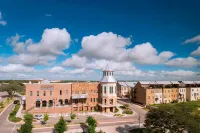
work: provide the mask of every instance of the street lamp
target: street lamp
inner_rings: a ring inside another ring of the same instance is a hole
[[[139,113],[138,121],[139,119],[139,128],[140,126],[140,122],[141,118]]]

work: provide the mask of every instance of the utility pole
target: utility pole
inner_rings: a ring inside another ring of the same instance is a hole
[[[139,119],[139,128],[140,126],[140,122],[141,118],[139,113],[138,121]]]

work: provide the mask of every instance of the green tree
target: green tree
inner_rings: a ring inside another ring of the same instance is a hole
[[[61,116],[58,122],[59,123],[56,123],[54,127],[56,132],[57,133],[65,133],[63,132],[67,131],[68,128],[67,125],[66,121],[65,121],[63,116]]]
[[[45,123],[49,120],[49,115],[47,114],[45,114],[43,120]]]
[[[25,123],[32,124],[33,119],[33,115],[31,114],[28,114],[24,115],[24,121]]]
[[[86,121],[88,124],[88,128],[87,133],[96,133],[95,128],[96,130],[97,122],[92,116],[89,116]]]
[[[33,124],[32,126],[32,124],[24,123],[25,124],[21,125],[19,133],[32,133]]]
[[[10,83],[9,84],[5,84],[1,86],[0,90],[3,91],[7,92],[10,98],[14,98],[13,97],[15,93],[15,92],[19,92],[23,90],[24,90],[24,85],[16,81],[10,81]]]
[[[145,124],[144,126],[146,127],[146,131],[150,132],[161,133],[168,131],[171,133],[182,133],[183,131],[187,131],[190,133],[199,133],[200,129],[200,123],[198,122],[199,118],[199,115],[193,114],[193,110],[191,107],[187,106],[175,106],[175,107],[172,105],[162,105],[161,107],[155,108],[150,109],[146,116]]]
[[[28,114],[24,115],[24,122],[25,122],[22,126],[21,124],[20,131],[18,132],[23,133],[32,133],[32,129],[33,127],[32,123],[33,119],[33,115],[31,114]]]

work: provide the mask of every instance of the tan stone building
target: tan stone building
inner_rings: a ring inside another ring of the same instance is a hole
[[[72,112],[88,112],[93,111],[98,109],[97,105],[98,103],[98,93],[99,83],[95,82],[90,83],[86,82],[75,82],[73,83],[72,84]]]
[[[169,81],[140,81],[142,82],[138,82],[136,85],[132,95],[133,95],[133,102],[139,103],[145,105],[158,104],[165,103],[169,103],[175,101],[173,100],[178,100],[178,86],[173,84]]]
[[[121,98],[131,98],[131,93],[133,90],[137,82],[117,82],[117,96]]]
[[[200,81],[182,81],[182,84],[184,84],[186,89],[186,99],[189,101],[193,101],[200,100]]]

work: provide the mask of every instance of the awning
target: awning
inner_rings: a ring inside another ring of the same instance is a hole
[[[88,97],[88,94],[72,94],[72,99],[83,99]]]

